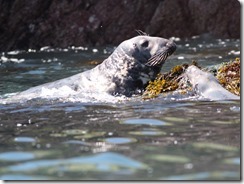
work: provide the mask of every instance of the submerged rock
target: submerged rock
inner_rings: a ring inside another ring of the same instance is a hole
[[[188,64],[184,64],[182,65],[178,65],[172,68],[169,72],[163,73],[158,74],[157,78],[154,80],[149,82],[148,86],[147,86],[145,91],[142,96],[143,96],[143,99],[148,99],[157,97],[159,94],[177,90],[178,89],[186,89],[186,86],[183,87],[181,80],[184,73],[184,72],[189,65]],[[197,63],[195,62],[194,62],[190,65],[196,65],[197,67]],[[190,89],[189,86],[187,86],[188,90]]]
[[[237,58],[233,61],[227,62],[221,64],[217,66],[215,70],[206,68],[202,70],[195,61],[189,65],[188,64],[178,65],[174,67],[168,72],[163,74],[159,74],[154,81],[150,81],[143,95],[143,99],[147,99],[154,98],[163,93],[166,93],[172,91],[180,91],[181,93],[185,93],[193,90],[193,88],[197,89],[200,93],[204,94],[210,98],[212,95],[214,99],[224,98],[237,99],[240,94],[240,60],[241,59]],[[206,88],[212,88],[212,91],[208,90],[206,94]],[[213,95],[214,92],[219,93]],[[214,86],[208,86],[212,84]],[[201,84],[200,82],[199,78],[201,80]]]

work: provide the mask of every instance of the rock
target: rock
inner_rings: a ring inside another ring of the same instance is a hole
[[[208,0],[204,1],[200,0],[189,0],[188,6],[191,13],[192,17],[195,17],[192,19],[193,23],[193,27],[197,30],[195,31],[199,34],[207,32],[215,36],[219,36],[227,38],[239,38],[240,36],[240,5],[238,1]]]
[[[31,48],[36,49],[45,46],[61,47],[87,45],[95,46],[109,44],[118,44],[122,41],[136,35],[136,30],[141,30],[153,36],[159,36],[167,38],[172,37],[189,37],[195,35],[207,33],[213,36],[223,38],[240,38],[240,2],[236,0],[166,0],[162,1],[158,0],[150,1],[152,0],[85,0],[81,1],[57,0],[51,0],[47,1],[41,0],[12,0],[8,1],[4,0],[0,0],[0,34],[0,50],[5,51],[19,49],[26,49]]]
[[[144,100],[145,99],[155,98],[162,94],[167,94],[168,92],[177,91],[181,93],[181,94],[185,94],[194,89],[193,85],[194,86],[201,85],[202,91],[207,91],[206,88],[210,88],[209,92],[211,92],[211,88],[216,88],[222,91],[221,93],[218,92],[216,96],[211,96],[217,99],[219,94],[220,99],[224,93],[227,96],[235,98],[239,98],[240,94],[240,71],[241,67],[240,63],[241,63],[239,58],[237,58],[228,62],[224,62],[220,64],[202,69],[197,62],[193,61],[193,63],[189,65],[190,64],[175,65],[170,71],[165,73],[161,73],[157,76],[155,80],[149,82],[142,96]],[[196,87],[199,91],[200,86]],[[207,80],[209,82],[203,82]],[[220,89],[223,87],[225,89]]]

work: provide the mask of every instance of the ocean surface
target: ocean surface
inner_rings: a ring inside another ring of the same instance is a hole
[[[115,48],[114,46],[100,47],[84,47],[52,48],[47,46],[37,50],[18,50],[0,53],[0,176],[0,180],[240,180],[240,144],[241,140],[240,111],[240,100],[229,101],[225,100],[220,101],[198,100],[190,98],[179,98],[165,99],[162,95],[155,99],[143,100],[141,96],[134,96],[130,98],[108,96],[90,95],[83,99],[76,99],[68,98],[64,101],[42,100],[6,104],[1,102],[6,98],[17,92],[25,90],[31,87],[60,79],[91,69],[108,57]],[[161,72],[166,72],[176,65],[197,61],[200,66],[207,67],[232,60],[240,56],[240,40],[232,39],[214,39],[207,36],[196,36],[189,39],[174,38],[177,48],[174,54],[168,58]]]

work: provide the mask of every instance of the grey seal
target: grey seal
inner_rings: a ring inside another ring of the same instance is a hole
[[[70,77],[31,88],[18,94],[19,97],[24,96],[30,99],[32,98],[32,94],[36,97],[42,93],[42,89],[61,89],[65,86],[68,87],[75,92],[83,91],[84,92],[106,92],[115,96],[120,95],[124,95],[128,97],[142,92],[145,86],[149,81],[154,79],[160,71],[162,66],[169,55],[171,55],[176,49],[176,44],[170,40],[158,37],[153,37],[144,35],[140,35],[124,41],[117,47],[111,55],[100,64],[90,70],[88,70]]]
[[[215,101],[220,100],[238,100],[241,98],[240,97],[234,94],[233,94],[221,86],[218,81],[211,73],[203,71],[196,67],[197,66],[191,65],[193,66],[190,66],[186,69],[185,74],[189,80],[193,88],[197,93],[205,98]]]

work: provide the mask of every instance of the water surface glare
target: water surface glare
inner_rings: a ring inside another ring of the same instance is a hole
[[[91,96],[88,101],[66,100],[62,101],[38,100],[27,103],[0,104],[0,127],[1,131],[0,138],[0,180],[6,180],[240,180],[240,101],[194,101],[189,98],[183,98],[179,100],[166,99],[162,97],[149,100],[142,100],[140,96],[133,97],[128,99],[105,96],[101,96],[97,102]],[[24,90],[37,85],[56,80],[93,68],[96,64],[104,60],[114,48],[100,48],[72,47],[62,49],[46,47],[39,50],[19,51],[12,51],[0,54],[0,100],[13,93]],[[175,53],[169,57],[163,67],[162,72],[170,70],[173,66],[184,63],[190,63],[195,59],[202,67],[214,65],[240,57],[240,40],[206,39],[206,37],[195,37],[191,39],[176,41],[178,47]]]

